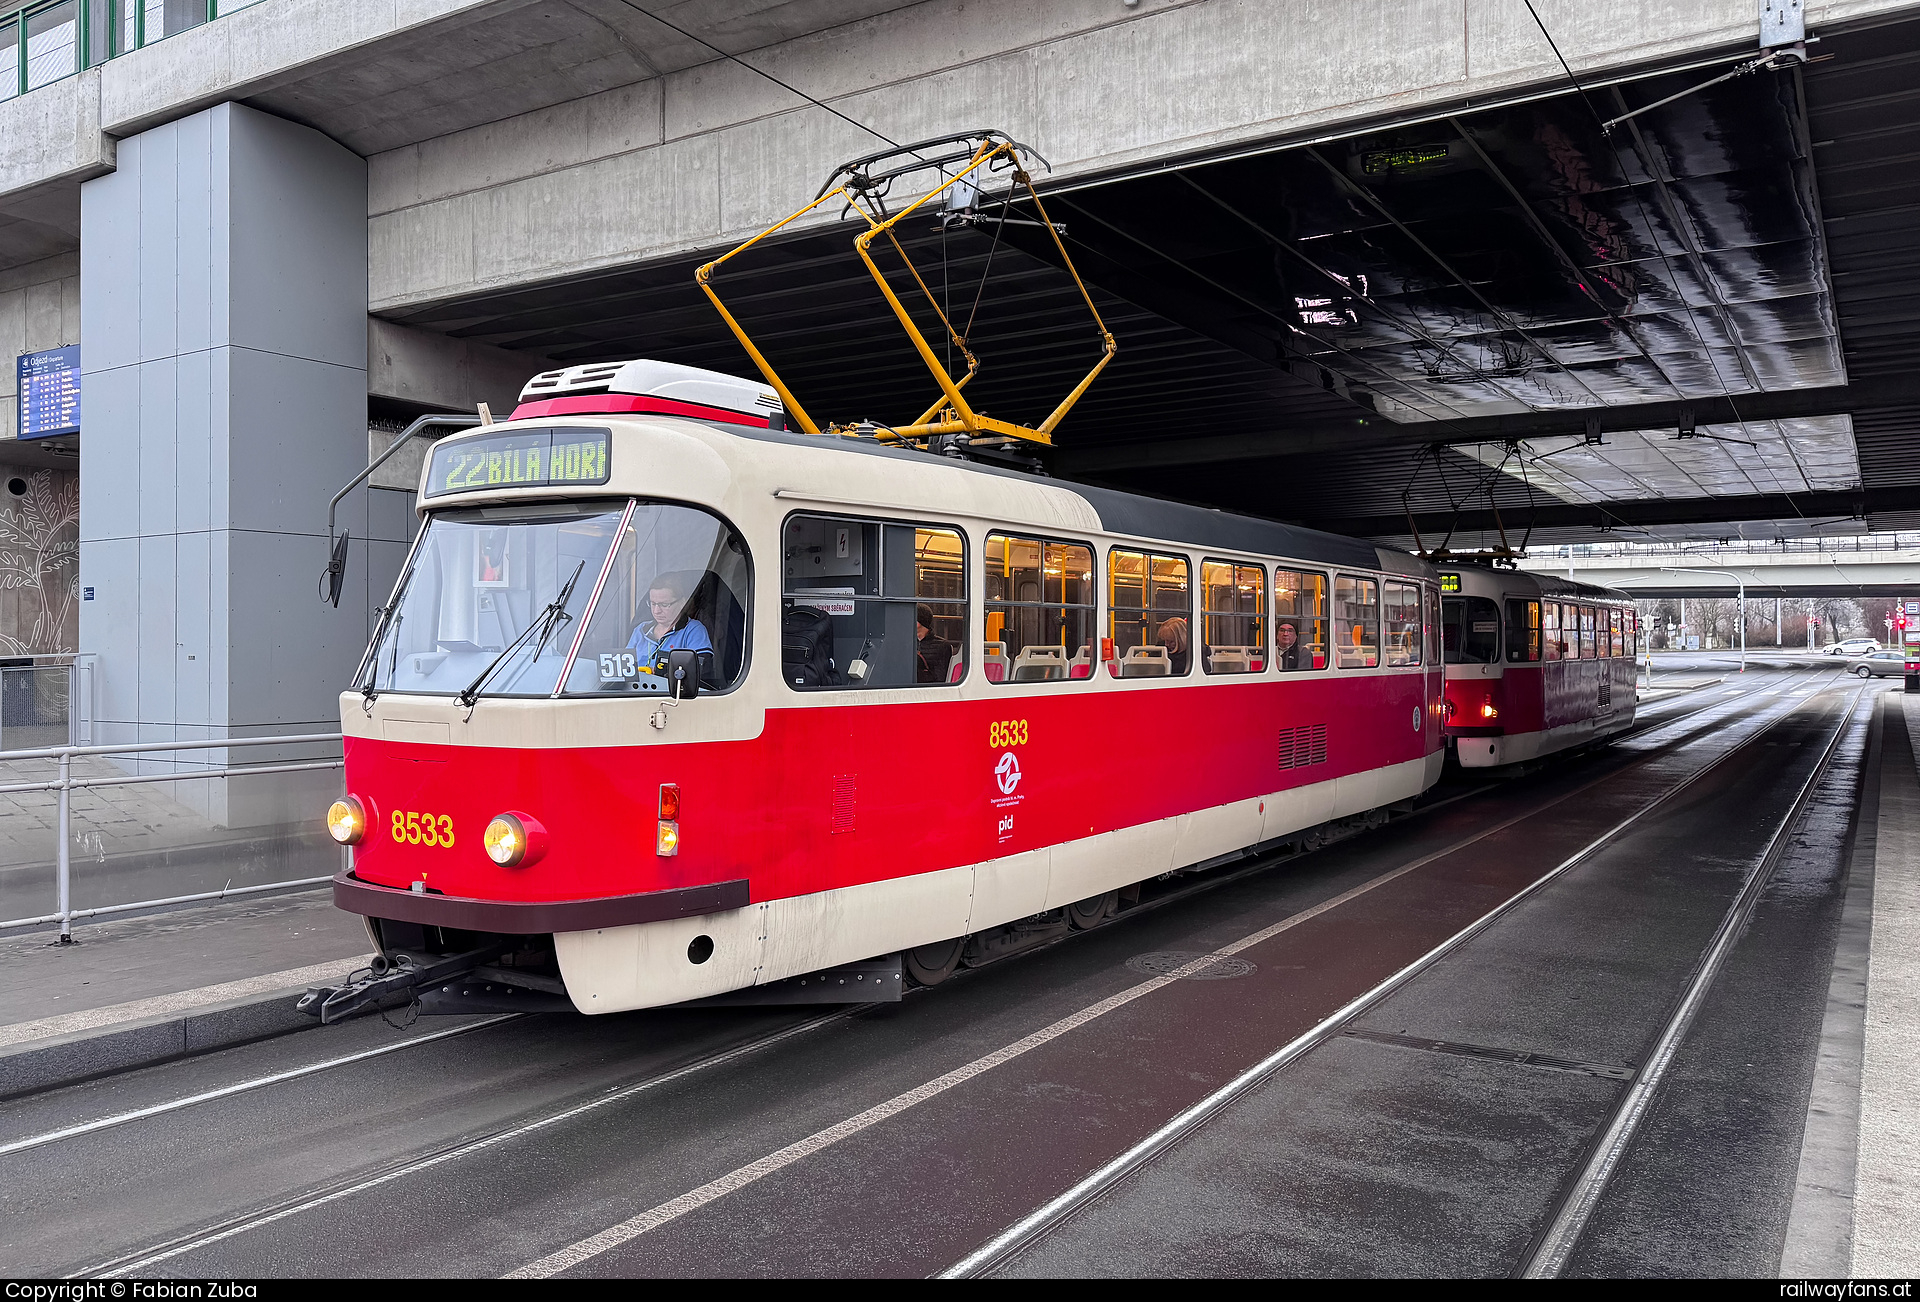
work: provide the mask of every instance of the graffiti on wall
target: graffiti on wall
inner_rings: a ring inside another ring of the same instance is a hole
[[[77,651],[78,633],[77,589],[78,567],[79,496],[78,473],[48,469],[0,469],[6,491],[0,493],[0,654],[21,655],[56,654]]]

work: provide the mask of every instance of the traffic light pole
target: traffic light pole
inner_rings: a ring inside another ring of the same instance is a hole
[[[1685,573],[1706,574],[1734,582],[1738,587],[1738,620],[1740,628],[1740,655],[1739,672],[1744,673],[1746,668],[1746,611],[1744,579],[1735,574],[1719,570],[1693,569],[1682,567],[1660,567],[1663,573]],[[1684,597],[1682,607],[1684,624]]]

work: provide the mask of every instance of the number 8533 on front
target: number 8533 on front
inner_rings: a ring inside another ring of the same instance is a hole
[[[395,810],[391,817],[391,833],[393,842],[431,847],[452,848],[456,842],[451,816],[416,812],[406,812]]]

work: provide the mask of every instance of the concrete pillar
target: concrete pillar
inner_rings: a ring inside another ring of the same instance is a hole
[[[117,171],[82,184],[81,331],[85,425],[81,441],[81,648],[99,655],[96,735],[102,741],[191,739],[337,729],[337,698],[366,642],[368,625],[369,565],[389,576],[397,569],[401,542],[365,547],[370,513],[388,507],[374,532],[395,540],[409,537],[413,522],[391,508],[401,494],[357,494],[356,563],[338,613],[316,599],[315,582],[325,563],[326,504],[333,491],[365,464],[367,371],[365,167],[363,160],[317,132],[236,104],[224,104],[120,141]]]

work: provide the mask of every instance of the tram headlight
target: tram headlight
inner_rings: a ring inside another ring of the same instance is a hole
[[[491,860],[502,866],[521,866],[533,864],[544,854],[546,839],[545,830],[536,820],[521,812],[505,812],[494,817],[487,825],[482,836],[483,847]]]
[[[328,834],[339,844],[349,846],[359,844],[364,837],[368,819],[362,802],[352,795],[347,795],[333,802],[327,812],[326,823]]]
[[[1481,716],[1485,719],[1493,719],[1498,717],[1499,712],[1489,696],[1483,698],[1483,702],[1480,709]]]

